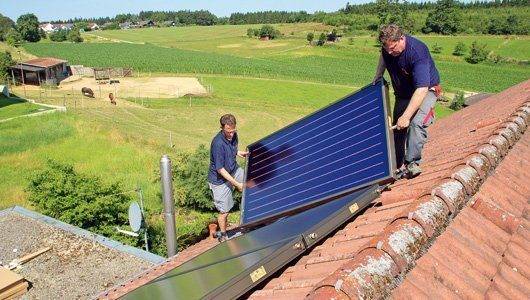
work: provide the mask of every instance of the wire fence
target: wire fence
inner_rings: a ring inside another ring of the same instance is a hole
[[[43,85],[39,86],[27,85],[13,85],[8,82],[6,84],[11,94],[23,99],[32,100],[39,103],[49,104],[71,108],[90,108],[114,105],[110,99],[116,99],[116,104],[120,106],[120,100],[124,99],[139,103],[138,99],[173,99],[192,96],[206,96],[213,93],[213,87],[209,85],[201,85],[197,79],[191,78],[169,77],[156,77],[122,78],[100,83],[96,82],[95,78],[82,77],[74,78],[73,77],[63,82],[58,86],[54,85]]]

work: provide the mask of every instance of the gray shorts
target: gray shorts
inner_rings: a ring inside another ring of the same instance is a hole
[[[218,211],[222,213],[226,213],[230,211],[234,205],[233,197],[232,192],[233,194],[234,186],[230,182],[226,182],[220,185],[216,185],[211,183],[209,183],[210,190],[211,189],[213,194],[214,204]],[[235,174],[231,174],[237,182],[243,182],[244,172],[239,166],[234,173]]]

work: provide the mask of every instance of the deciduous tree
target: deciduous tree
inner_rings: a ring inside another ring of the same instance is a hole
[[[30,42],[37,42],[40,40],[39,27],[39,22],[37,17],[33,14],[25,14],[20,16],[17,20],[16,27],[17,30],[20,34],[23,40]]]
[[[439,0],[436,5],[434,9],[428,14],[423,31],[426,33],[432,32],[446,35],[453,34],[459,32],[462,18],[461,17],[460,10],[457,6],[454,0]]]

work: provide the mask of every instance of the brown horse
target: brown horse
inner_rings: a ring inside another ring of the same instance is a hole
[[[91,89],[87,87],[83,87],[81,90],[83,95],[87,97],[94,98],[94,93]]]
[[[111,104],[116,105],[115,97],[114,97],[113,93],[109,93],[109,97],[110,101]]]

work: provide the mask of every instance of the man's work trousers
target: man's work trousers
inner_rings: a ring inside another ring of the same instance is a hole
[[[433,92],[429,91],[418,110],[411,120],[409,127],[401,130],[394,130],[394,136],[395,152],[397,167],[401,167],[404,163],[408,164],[414,162],[419,164],[421,160],[423,147],[426,142],[428,137],[426,128],[434,122],[434,108],[437,98]],[[393,125],[396,125],[398,119],[406,109],[411,99],[397,99],[393,111]]]

